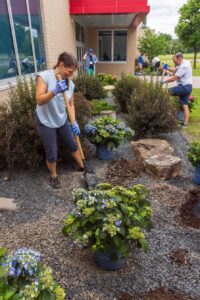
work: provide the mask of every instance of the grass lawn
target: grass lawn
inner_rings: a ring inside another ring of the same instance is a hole
[[[192,140],[200,139],[200,88],[196,89],[193,89],[192,94],[194,97],[195,95],[195,103],[194,108],[190,114],[189,125],[188,129],[186,129],[187,134],[188,133]]]
[[[159,57],[161,61],[161,63],[166,63],[172,66],[173,65],[172,58],[173,54],[171,55],[160,55]],[[197,68],[195,69],[193,69],[193,76],[200,76],[200,62],[197,62]],[[193,62],[194,55],[192,54],[184,54],[184,58],[190,60],[192,64]],[[198,53],[197,58],[198,59],[200,59],[200,53]]]

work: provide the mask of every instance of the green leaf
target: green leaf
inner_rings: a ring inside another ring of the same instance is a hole
[[[6,254],[7,250],[6,248],[0,248],[0,257],[4,256]]]
[[[11,299],[11,298],[15,293],[17,291],[13,290],[9,290],[9,291],[5,293],[4,298],[4,300],[8,300]]]
[[[146,239],[139,239],[138,243],[141,248],[142,248],[145,253],[147,253],[148,249],[148,243]]]
[[[42,290],[39,295],[38,298],[38,300],[54,300],[55,298],[50,292],[46,290]]]
[[[8,274],[7,273],[4,267],[0,266],[0,278],[4,277]]]

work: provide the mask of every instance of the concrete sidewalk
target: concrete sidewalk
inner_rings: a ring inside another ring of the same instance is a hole
[[[193,76],[193,88],[200,88],[200,76]],[[138,77],[143,79],[144,78],[148,80],[150,80],[151,77],[149,76],[142,76]],[[168,84],[168,87],[172,87],[172,86],[176,85],[176,82],[172,82]],[[157,77],[156,76],[152,77],[154,78],[155,81]],[[159,76],[158,79],[161,80],[161,76]],[[165,78],[167,78],[166,76]]]

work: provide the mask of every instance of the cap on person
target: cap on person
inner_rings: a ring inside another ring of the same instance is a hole
[[[89,52],[93,52],[93,49],[91,48],[88,49]]]

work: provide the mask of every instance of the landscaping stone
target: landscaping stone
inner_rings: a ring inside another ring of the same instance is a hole
[[[116,118],[116,112],[111,110],[104,110],[100,112],[100,116],[108,116],[115,120]]]
[[[15,211],[17,208],[15,202],[14,204],[14,199],[10,198],[0,197],[0,211],[3,210]]]
[[[133,147],[133,149],[136,155],[143,161],[154,155],[159,154],[163,154],[172,155],[174,151],[174,150],[166,140],[156,139],[140,139],[140,140],[132,142],[131,143]]]
[[[108,85],[104,86],[104,89],[107,91],[112,91],[116,88],[115,87],[114,85]]]
[[[158,154],[150,157],[144,161],[144,164],[146,172],[151,175],[157,177],[164,179],[168,179],[176,177],[179,173],[181,168],[181,159],[178,157],[170,155],[162,154]]]

